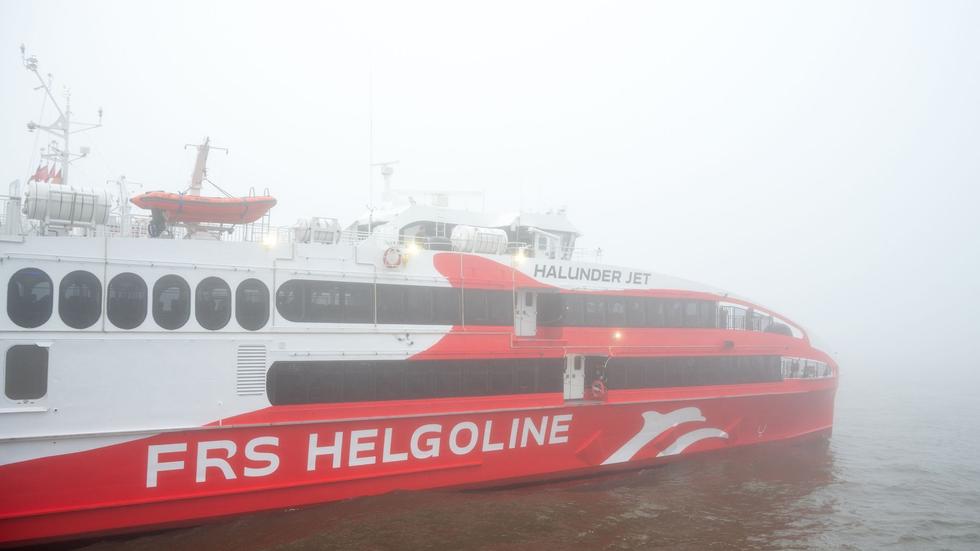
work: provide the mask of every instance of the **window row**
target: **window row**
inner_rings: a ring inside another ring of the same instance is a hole
[[[609,360],[605,372],[607,386],[611,389],[632,389],[744,384],[768,382],[778,382],[782,380],[781,362],[779,356],[727,356],[725,357],[678,357],[656,358],[614,358]]]
[[[276,294],[276,308],[282,317],[291,322],[334,323],[388,323],[455,325],[513,325],[513,292],[504,290],[462,289],[457,288],[383,284],[376,285],[377,298],[375,303],[375,286],[369,283],[339,282],[308,280],[288,280],[280,286]]]
[[[508,359],[504,360],[398,361],[277,362],[272,365],[267,375],[267,391],[270,402],[275,405],[377,401],[557,392],[561,392],[563,387],[563,359]]]
[[[201,327],[215,331],[226,326],[231,318],[233,300],[236,320],[243,329],[256,330],[265,326],[269,317],[269,290],[259,279],[246,279],[239,284],[233,296],[229,284],[219,277],[208,277],[198,283],[192,296],[191,288],[184,278],[173,274],[160,277],[153,285],[151,295],[145,281],[137,274],[126,272],[114,276],[107,285],[105,306],[107,319],[119,329],[133,329],[143,324],[150,310],[155,323],[164,329],[173,330],[184,326],[189,320],[193,299],[195,318]],[[7,313],[12,322],[23,328],[36,328],[47,322],[52,315],[53,281],[44,271],[34,268],[24,268],[13,274],[8,284]],[[58,285],[58,313],[63,322],[70,327],[81,330],[90,327],[101,318],[103,306],[102,284],[97,276],[88,271],[78,270],[65,275]]]
[[[541,294],[539,298],[538,324],[544,326],[586,326],[682,328],[716,328],[717,306],[715,302],[703,300],[580,294]]]

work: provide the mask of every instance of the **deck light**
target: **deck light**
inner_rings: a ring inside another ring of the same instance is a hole
[[[621,340],[623,335],[622,336],[622,332],[617,330],[613,332],[612,336],[614,340]]]
[[[414,256],[419,253],[419,246],[414,240],[407,245],[406,250],[406,254]]]
[[[276,246],[277,242],[277,235],[274,233],[270,233],[265,235],[262,239],[262,245],[267,248],[272,248]]]
[[[514,263],[517,265],[521,265],[525,262],[526,258],[525,252],[523,248],[519,248],[514,256]]]

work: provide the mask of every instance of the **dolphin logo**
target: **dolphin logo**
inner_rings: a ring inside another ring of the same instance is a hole
[[[698,407],[686,407],[664,414],[654,411],[649,411],[642,414],[644,423],[640,431],[605,460],[600,465],[616,464],[629,461],[644,447],[666,431],[684,423],[699,421],[706,421]],[[720,429],[712,428],[703,428],[692,431],[681,436],[656,456],[661,457],[678,454],[694,443],[707,438],[728,438],[728,434]]]

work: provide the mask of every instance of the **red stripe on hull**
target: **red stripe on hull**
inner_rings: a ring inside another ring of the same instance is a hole
[[[9,544],[130,530],[135,528],[177,524],[248,512],[292,507],[401,490],[479,486],[564,477],[652,465],[692,453],[789,439],[831,430],[836,378],[785,386],[781,394],[763,385],[741,387],[745,395],[722,391],[718,397],[689,397],[648,402],[551,404],[533,408],[427,415],[379,406],[371,419],[311,421],[304,414],[282,424],[225,426],[161,434],[139,440],[77,453],[0,466],[0,543]],[[341,446],[331,450],[340,433]],[[619,399],[641,398],[624,394]]]

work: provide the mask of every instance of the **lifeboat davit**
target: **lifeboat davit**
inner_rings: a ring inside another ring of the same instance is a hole
[[[255,222],[276,205],[277,200],[271,196],[225,197],[213,197],[158,191],[154,191],[141,194],[131,198],[131,202],[141,208],[161,211],[168,223],[198,224],[203,223],[230,224],[245,224]]]

